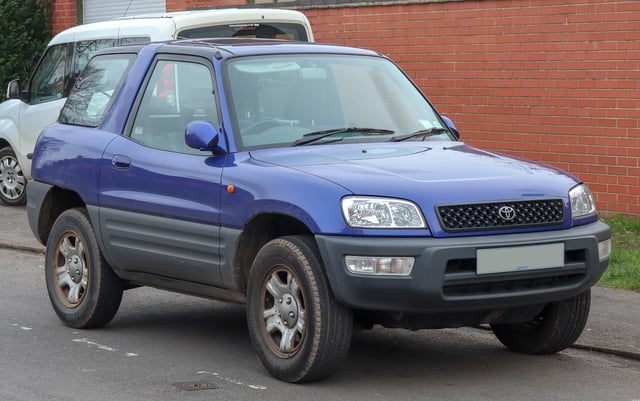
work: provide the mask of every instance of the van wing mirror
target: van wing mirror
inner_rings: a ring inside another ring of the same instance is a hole
[[[11,81],[10,81],[7,87],[6,98],[9,99],[21,99],[20,83],[20,79],[15,79]]]

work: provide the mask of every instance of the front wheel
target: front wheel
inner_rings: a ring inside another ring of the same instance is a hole
[[[496,324],[491,326],[495,335],[506,347],[513,351],[528,354],[552,354],[563,350],[571,346],[580,336],[586,324],[590,309],[590,289],[567,300],[548,304],[542,311],[537,318],[530,322],[513,324]]]
[[[26,204],[26,179],[24,175],[15,153],[10,147],[0,148],[0,198],[7,206],[16,206]]]
[[[308,382],[322,379],[332,374],[347,355],[351,339],[352,325],[352,312],[336,301],[328,285],[316,245],[310,238],[302,236],[291,236],[272,240],[261,249],[255,259],[249,277],[247,296],[247,318],[250,335],[255,349],[264,366],[275,377],[286,382]]]
[[[91,328],[104,326],[114,317],[119,307],[123,292],[123,285],[102,256],[94,231],[85,210],[78,208],[65,211],[55,221],[48,239],[45,260],[45,273],[47,289],[52,306],[59,317],[66,325],[76,328]]]

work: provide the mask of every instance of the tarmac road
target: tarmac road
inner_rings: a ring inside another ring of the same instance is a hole
[[[377,329],[355,333],[348,359],[335,375],[322,382],[304,385],[293,385],[276,381],[263,369],[251,346],[242,306],[222,303],[146,288],[133,289],[126,292],[120,309],[114,320],[103,329],[75,330],[61,324],[50,305],[44,286],[42,254],[0,248],[0,303],[0,399],[4,401],[84,401],[207,400],[252,401],[286,400],[335,401],[413,400],[502,401],[526,400],[581,401],[629,401],[640,399],[640,361],[573,348],[554,355],[539,357],[508,352],[488,331],[474,329],[430,330],[416,331]],[[176,386],[183,383],[210,389],[187,391]]]

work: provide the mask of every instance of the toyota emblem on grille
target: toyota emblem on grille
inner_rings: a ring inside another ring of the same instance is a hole
[[[498,210],[498,214],[503,220],[508,221],[510,221],[514,219],[516,215],[516,212],[514,208],[510,206],[503,206]]]

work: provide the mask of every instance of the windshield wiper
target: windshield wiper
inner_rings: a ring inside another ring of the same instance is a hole
[[[311,132],[304,134],[302,138],[294,142],[291,146],[299,146],[309,144],[317,141],[323,138],[338,134],[355,132],[367,135],[375,134],[384,135],[394,134],[394,131],[385,129],[354,127],[346,127],[344,128],[340,128],[317,131]],[[337,141],[342,139],[342,138],[334,140]]]
[[[449,132],[448,128],[444,128],[432,127],[434,128],[423,129],[404,135],[397,136],[393,137],[389,140],[395,142],[402,141],[416,137],[423,136],[423,139],[429,136],[436,135]]]

